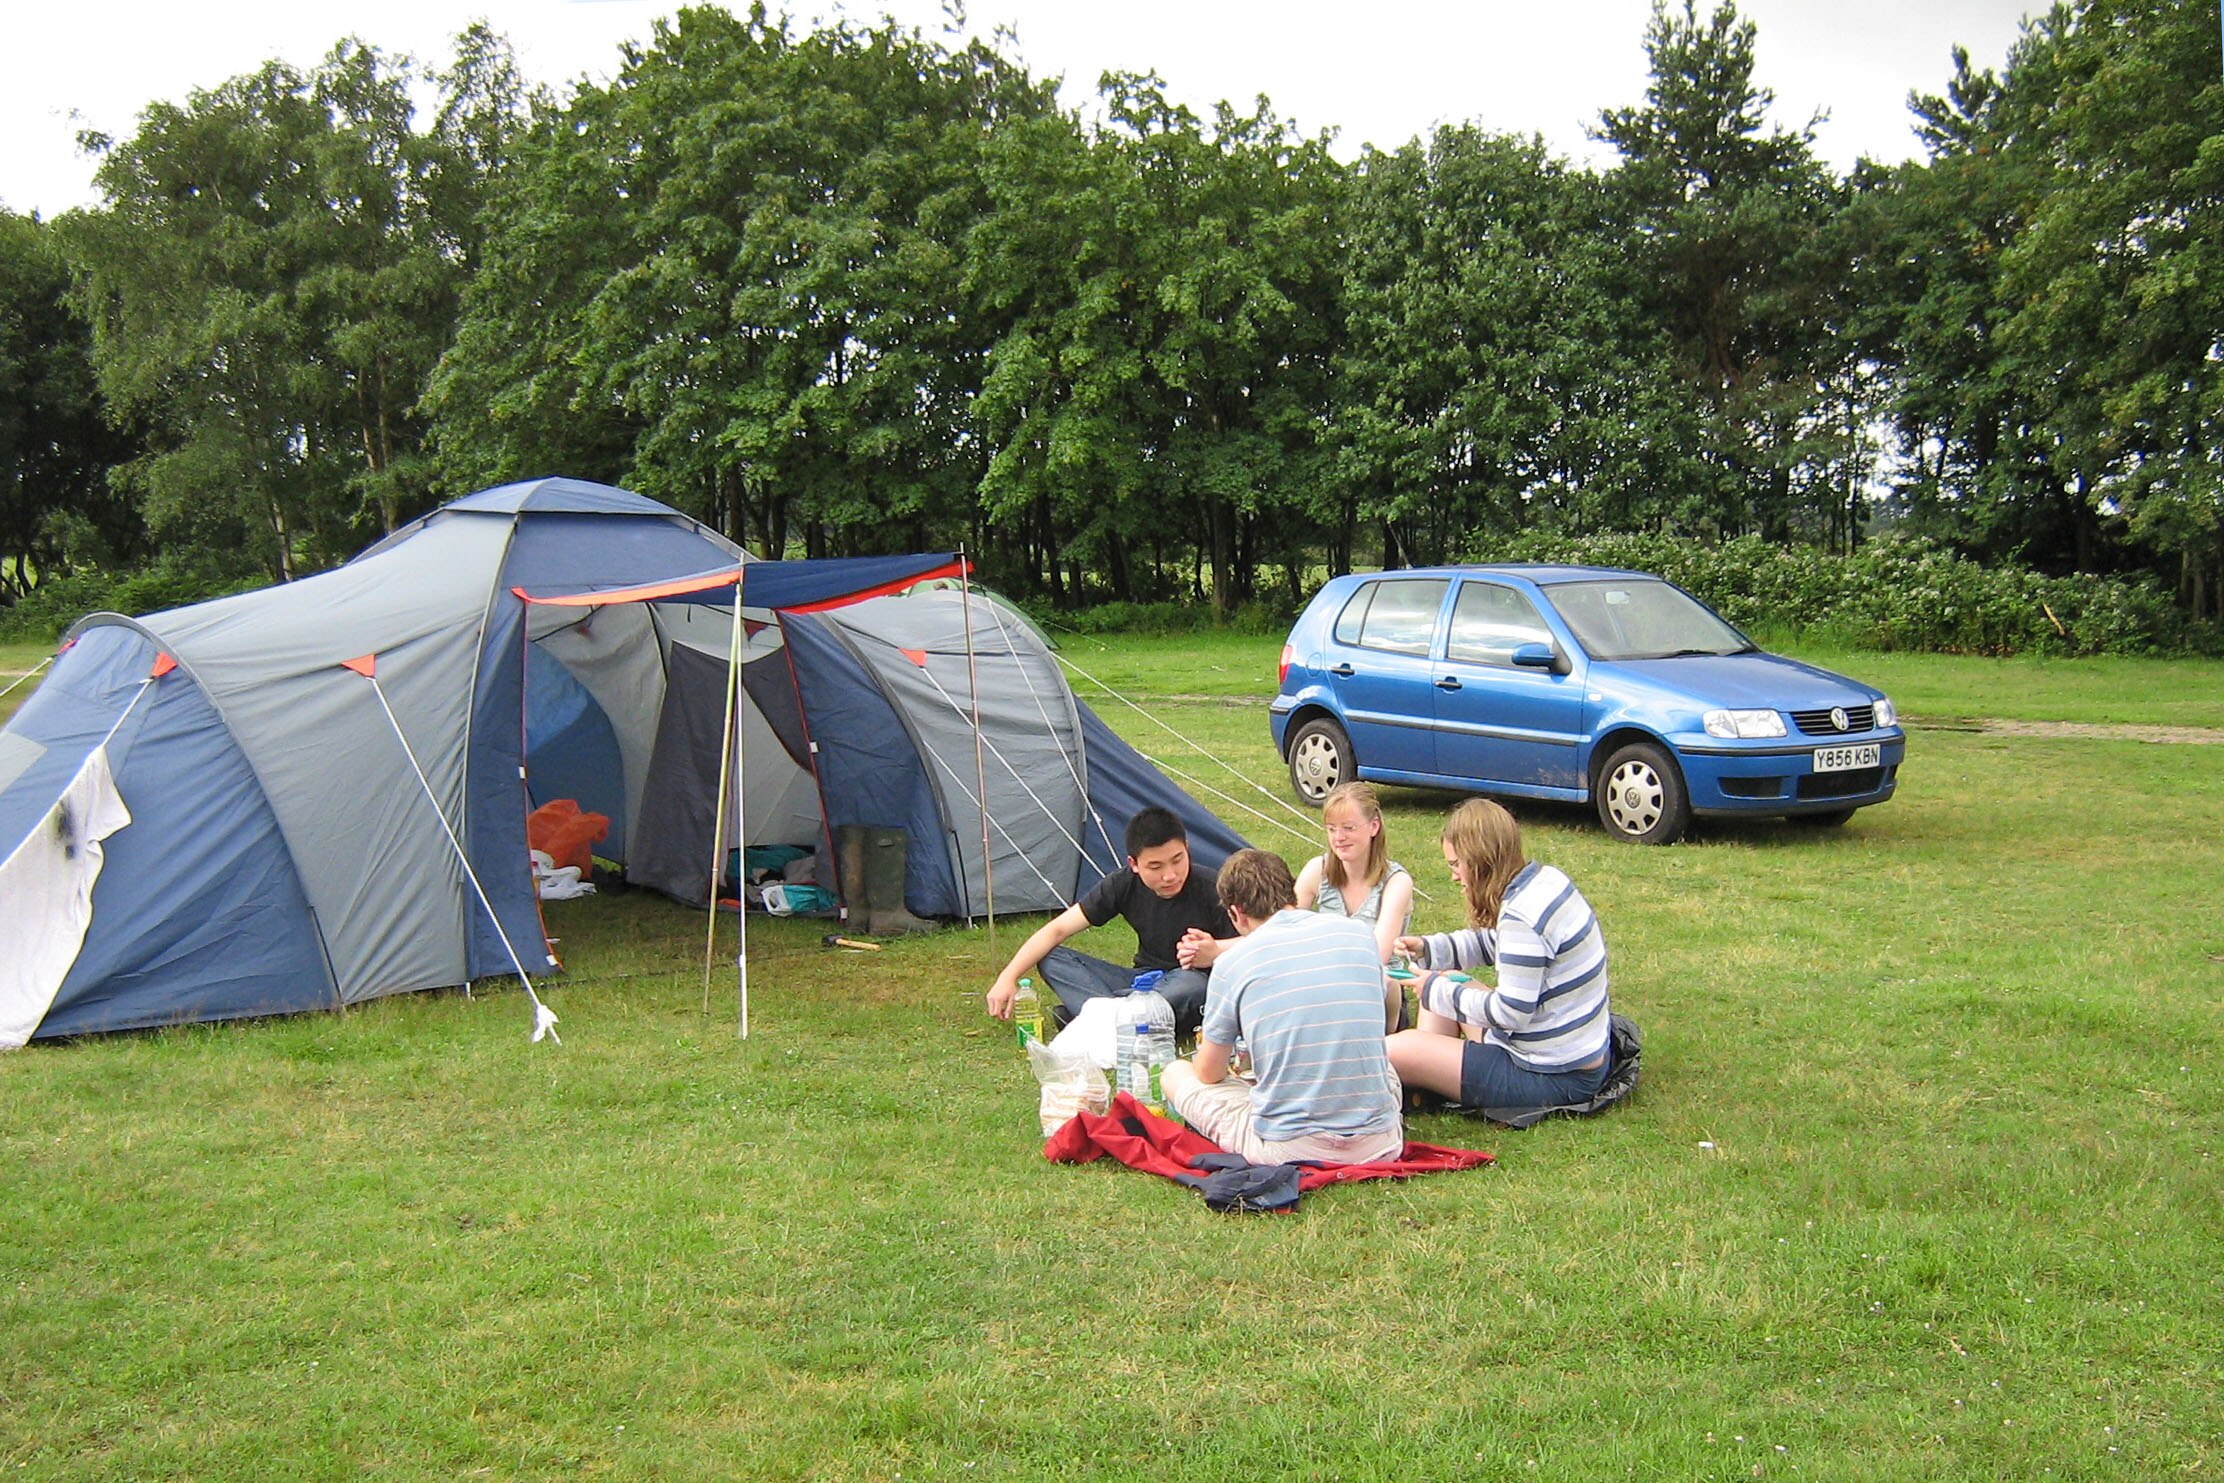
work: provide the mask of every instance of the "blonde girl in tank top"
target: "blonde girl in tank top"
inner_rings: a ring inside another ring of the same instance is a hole
[[[1389,858],[1385,826],[1375,788],[1364,780],[1341,784],[1329,794],[1322,809],[1328,849],[1305,864],[1296,881],[1297,904],[1302,908],[1336,913],[1368,922],[1374,931],[1379,955],[1387,965],[1394,953],[1396,940],[1407,931],[1415,887],[1407,868]],[[1402,991],[1394,996],[1386,986],[1386,1026],[1395,1028],[1397,1013],[1404,1007]]]

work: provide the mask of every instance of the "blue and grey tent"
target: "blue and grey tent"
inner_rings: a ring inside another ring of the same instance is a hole
[[[526,819],[534,804],[569,796],[613,821],[599,853],[682,900],[708,899],[722,841],[822,844],[842,823],[904,829],[912,842],[904,895],[916,914],[964,919],[997,912],[1059,907],[1115,864],[1121,823],[1146,802],[1180,810],[1207,864],[1241,843],[1075,701],[1038,639],[963,593],[870,597],[955,568],[950,556],[756,563],[720,535],[656,502],[611,487],[551,478],[471,495],[412,523],[345,566],[301,581],[137,619],[102,613],[79,622],[43,683],[0,733],[0,1042],[313,1009],[552,966],[527,850]],[[736,802],[719,828],[720,777]],[[646,592],[693,574],[694,590]],[[727,732],[726,696],[745,698]]]

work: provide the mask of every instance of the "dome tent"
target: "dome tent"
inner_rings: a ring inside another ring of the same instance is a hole
[[[555,787],[611,814],[617,858],[656,853],[661,817],[716,816],[703,782],[655,765],[673,676],[737,628],[730,590],[654,602],[527,603],[744,566],[755,643],[781,645],[786,611],[888,591],[954,567],[949,556],[757,563],[714,532],[654,501],[606,486],[550,478],[474,494],[412,523],[345,566],[304,580],[137,619],[102,613],[78,623],[49,675],[0,734],[0,1042],[303,1010],[552,966],[531,877],[525,815]],[[748,831],[824,830],[827,816],[905,828],[920,817],[881,818],[803,750],[799,763],[764,716],[744,706],[740,745]],[[789,653],[798,715],[825,749],[839,751],[856,693]],[[1191,817],[1202,812],[1115,740],[1081,775],[1143,773]],[[970,897],[947,910],[926,898],[943,849],[919,847],[922,914],[976,915]],[[707,854],[673,867],[674,895],[711,877]],[[982,833],[977,812],[936,822],[944,840]],[[943,803],[963,811],[964,789],[943,787]]]

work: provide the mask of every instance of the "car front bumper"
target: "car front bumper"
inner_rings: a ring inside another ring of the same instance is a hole
[[[1877,804],[1892,798],[1905,752],[1904,734],[1846,738],[1844,745],[1878,744],[1880,757],[1878,766],[1834,771],[1814,771],[1815,745],[1762,748],[1678,748],[1691,808],[1696,815],[1791,815],[1833,812]]]

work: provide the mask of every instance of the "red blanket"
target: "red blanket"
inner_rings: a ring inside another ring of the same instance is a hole
[[[1494,1163],[1494,1154],[1407,1141],[1398,1159],[1346,1165],[1299,1163],[1270,1166],[1249,1164],[1193,1130],[1146,1110],[1127,1093],[1121,1092],[1105,1115],[1078,1113],[1045,1142],[1044,1156],[1054,1162],[1083,1164],[1104,1157],[1197,1188],[1213,1209],[1291,1211],[1303,1192],[1328,1184],[1468,1168]]]

